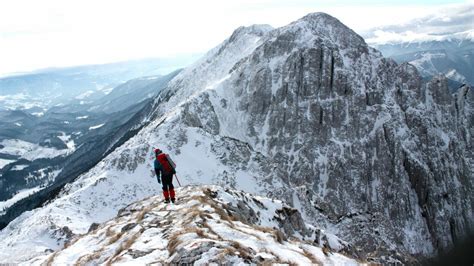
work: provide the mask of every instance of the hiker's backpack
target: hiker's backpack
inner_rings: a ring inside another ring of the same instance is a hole
[[[173,162],[168,154],[165,154],[167,160],[170,165],[173,169],[176,169],[176,164]]]
[[[167,174],[174,174],[176,173],[175,169],[176,165],[171,159],[168,154],[167,154],[162,153],[157,156],[158,163],[159,162],[163,168],[163,172]]]

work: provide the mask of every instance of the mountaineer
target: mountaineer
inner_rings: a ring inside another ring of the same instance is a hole
[[[176,166],[174,162],[171,159],[168,154],[163,153],[160,149],[155,149],[155,156],[154,167],[158,182],[158,183],[162,183],[163,194],[165,199],[165,203],[169,203],[171,198],[171,202],[175,203],[175,193],[173,183],[172,184],[173,179],[173,175],[176,174],[175,168]]]

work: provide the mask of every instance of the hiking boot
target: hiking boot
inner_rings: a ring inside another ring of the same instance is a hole
[[[168,199],[167,197],[164,201],[164,203],[169,203],[170,201],[169,197]]]
[[[171,202],[174,203],[175,203],[175,198],[171,198]]]

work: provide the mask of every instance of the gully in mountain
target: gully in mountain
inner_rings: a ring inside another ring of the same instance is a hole
[[[171,159],[168,154],[163,153],[160,149],[155,149],[155,156],[154,167],[158,182],[158,183],[162,183],[163,194],[165,199],[165,203],[169,203],[171,198],[171,202],[175,203],[175,194],[174,187],[172,182],[173,176],[176,173],[175,168],[175,163]]]

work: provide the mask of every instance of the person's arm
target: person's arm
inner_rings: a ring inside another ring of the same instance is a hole
[[[156,174],[158,183],[161,183],[161,176],[162,168],[160,163],[156,160],[155,160],[154,164],[155,174]]]

